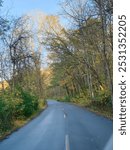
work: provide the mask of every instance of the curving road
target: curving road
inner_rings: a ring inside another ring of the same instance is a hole
[[[52,100],[48,100],[48,108],[40,114],[37,118],[33,120],[22,128],[15,132],[6,139],[0,142],[0,150],[105,150],[106,145],[109,143],[111,144],[109,146],[109,150],[112,150],[112,142],[110,143],[110,139],[110,138],[112,134],[112,121],[109,120],[103,117],[97,115],[93,113],[80,108],[73,105],[68,104],[59,102]]]

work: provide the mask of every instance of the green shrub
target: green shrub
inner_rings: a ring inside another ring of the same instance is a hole
[[[14,120],[15,108],[17,102],[15,101],[13,96],[10,92],[9,94],[6,90],[6,92],[3,93],[5,94],[0,94],[0,128],[1,132],[4,132],[11,129],[14,123],[13,120]]]
[[[69,96],[65,96],[64,99],[65,102],[70,102],[71,101],[71,97]]]
[[[0,134],[1,134],[7,131],[12,129],[14,125],[14,120],[18,119],[22,119],[26,117],[30,117],[33,113],[39,109],[39,104],[38,97],[37,97],[30,93],[19,88],[16,88],[12,93],[10,89],[8,89],[4,91],[5,92],[1,91],[0,96]]]
[[[110,91],[107,91],[103,90],[105,91],[100,91],[95,98],[95,99],[93,103],[94,105],[94,102],[96,106],[97,105],[101,107],[109,106],[112,107],[112,103],[111,96],[109,92]]]
[[[37,109],[38,111],[38,106],[39,102],[38,104],[38,98],[37,97],[33,95],[28,92],[24,91],[21,92],[21,97],[23,100],[22,106],[23,110],[23,115],[26,117],[28,117],[32,115],[34,111],[35,112]]]

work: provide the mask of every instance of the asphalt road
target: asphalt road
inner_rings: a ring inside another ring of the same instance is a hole
[[[15,132],[6,139],[0,142],[0,150],[105,150],[105,147],[112,147],[107,145],[107,143],[111,143],[109,144],[112,145],[111,139],[110,138],[112,134],[112,121],[80,108],[76,106],[58,102],[56,101],[48,100],[48,108],[44,111],[36,118],[22,128]],[[112,148],[109,148],[109,150],[112,150]]]

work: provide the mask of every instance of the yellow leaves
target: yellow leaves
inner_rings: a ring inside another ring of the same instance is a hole
[[[65,34],[65,31],[63,27],[61,25],[59,21],[59,17],[58,16],[50,15],[51,16],[46,16],[45,19],[43,26],[43,31],[44,33],[42,34],[47,34],[50,33],[48,34],[62,35],[64,32]]]
[[[5,89],[10,85],[5,81],[1,82],[0,83],[0,91],[1,89]]]
[[[44,80],[44,84],[47,86],[49,86],[51,81],[52,75],[52,70],[49,68],[45,69],[42,69],[41,72],[42,75]]]
[[[51,26],[56,25],[59,21],[59,17],[58,16],[50,15],[51,16],[46,16],[46,20],[49,24],[50,23]]]
[[[101,92],[102,91],[104,91],[104,87],[100,85]]]

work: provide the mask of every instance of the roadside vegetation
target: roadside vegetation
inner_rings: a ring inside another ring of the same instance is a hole
[[[35,115],[39,113],[43,109],[45,105],[43,88],[44,82],[43,75],[41,71],[42,60],[41,57],[41,46],[35,29],[33,25],[33,20],[28,16],[22,16],[18,18],[12,17],[6,17],[0,16],[0,138],[4,137],[5,135],[10,133],[10,132],[18,127],[22,126],[24,124]],[[36,40],[36,44],[34,43],[34,39]],[[2,2],[0,0],[1,5],[2,8]]]
[[[112,69],[113,32],[112,28],[113,24],[113,11],[112,0],[61,0],[62,16],[70,23],[66,27],[61,24],[58,16],[51,15],[47,16],[40,12],[33,16],[29,14],[19,17],[5,17],[0,14],[0,137],[2,137],[18,127],[24,124],[44,108],[45,104],[45,99],[52,98],[61,101],[73,103],[86,107],[90,110],[97,112],[106,116],[112,119],[113,96],[113,88]],[[48,54],[47,61],[43,58],[43,49]],[[2,8],[2,1],[0,0],[0,8]],[[45,67],[43,67],[45,63]]]

